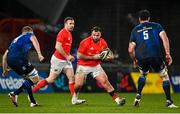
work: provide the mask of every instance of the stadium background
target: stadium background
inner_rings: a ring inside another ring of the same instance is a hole
[[[63,26],[63,19],[68,16],[74,17],[76,24],[75,29],[73,32],[73,48],[72,53],[75,53],[80,41],[88,35],[91,27],[95,25],[102,27],[103,32],[103,36],[108,43],[110,47],[116,55],[116,59],[111,62],[105,63],[102,64],[109,77],[110,81],[117,91],[122,92],[136,92],[137,74],[137,69],[132,69],[132,62],[128,54],[127,50],[130,33],[132,29],[137,23],[137,12],[143,8],[150,10],[152,15],[150,20],[162,24],[168,35],[170,40],[171,52],[173,59],[173,64],[169,68],[170,77],[173,86],[172,91],[176,92],[180,92],[180,48],[179,44],[180,40],[180,21],[180,3],[174,0],[158,1],[128,0],[57,0],[2,0],[0,6],[0,58],[14,37],[20,34],[22,25],[30,25],[35,29],[35,34],[39,40],[43,55],[47,58],[42,64],[38,62],[37,56],[33,49],[31,51],[29,57],[32,62],[39,71],[41,77],[44,78],[49,74],[49,60],[54,51],[54,47],[57,33]],[[11,71],[8,77],[5,78],[0,75],[0,92],[8,92],[18,88],[21,84],[23,80],[18,77],[15,73]],[[55,82],[48,87],[41,89],[41,92],[68,92],[67,78],[62,73]],[[148,82],[144,91],[144,93],[162,93],[161,82],[157,74],[151,73],[153,74],[149,74]],[[100,85],[89,76],[83,90],[85,92],[104,92]],[[2,67],[0,64],[0,74],[2,74]]]

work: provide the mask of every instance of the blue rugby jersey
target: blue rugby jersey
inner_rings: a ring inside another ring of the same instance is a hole
[[[131,33],[130,40],[130,42],[134,42],[136,44],[135,51],[135,55],[138,60],[144,59],[152,57],[161,57],[162,55],[161,45],[160,40],[161,40],[159,34],[161,31],[165,31],[164,30],[160,24],[152,22],[145,22],[140,24],[135,27],[134,28]]]
[[[31,49],[32,45],[32,41],[31,43],[30,39],[33,34],[34,33],[25,33],[27,34],[23,34],[14,39],[11,43],[8,49],[8,58],[26,58],[28,54],[28,51]]]

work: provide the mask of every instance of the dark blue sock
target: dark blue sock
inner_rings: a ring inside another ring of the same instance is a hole
[[[35,99],[34,99],[31,86],[35,84],[30,80],[27,80],[25,84],[27,88],[28,89],[26,89],[29,95],[30,100],[32,103],[36,103]]]
[[[15,95],[19,95],[22,91],[23,93],[23,88],[24,90],[23,86],[23,84],[20,88],[15,91],[14,92]]]
[[[166,99],[171,101],[170,88],[170,84],[169,80],[165,80],[167,81],[163,81],[163,89],[165,93],[166,97]]]
[[[146,80],[145,75],[144,77],[143,75],[139,77],[138,82],[138,94],[141,95],[142,90],[146,82]]]
[[[34,83],[30,80],[26,80],[22,85],[20,88],[15,91],[14,92],[15,95],[19,95],[23,90],[24,89],[28,91],[30,91],[31,87],[31,85]]]
[[[26,80],[19,89],[14,92],[15,95],[17,95],[23,91],[23,89],[26,89],[29,95],[30,100],[32,103],[36,103],[32,93],[32,89],[31,86],[35,84],[30,80]]]

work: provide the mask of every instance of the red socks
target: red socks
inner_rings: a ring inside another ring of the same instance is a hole
[[[118,97],[119,97],[115,92],[114,95],[112,97],[113,101],[114,100]]]
[[[33,93],[37,91],[41,88],[49,84],[48,83],[45,79],[43,80],[42,80],[34,87],[33,87],[32,91]]]
[[[69,82],[69,89],[72,96],[73,96],[75,92],[74,87],[75,82],[71,82],[70,84]]]
[[[117,93],[113,90],[112,92],[109,92],[109,94],[112,98],[114,100],[118,97],[119,97]]]
[[[34,87],[33,87],[32,91],[33,93],[37,91],[41,88],[49,84],[48,83],[45,79],[43,80],[42,80]],[[76,83],[72,82],[74,83],[69,83],[69,89],[72,96],[73,96],[74,92],[75,94],[74,88],[74,84]]]

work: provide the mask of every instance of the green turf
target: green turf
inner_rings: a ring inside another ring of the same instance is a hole
[[[80,97],[85,99],[88,101],[84,104],[80,105],[71,105],[71,98],[69,93],[53,93],[51,94],[35,94],[36,99],[41,106],[39,107],[31,108],[29,107],[29,103],[27,99],[27,95],[26,94],[22,94],[18,97],[18,101],[19,107],[14,107],[11,103],[7,95],[8,94],[0,94],[0,113],[9,112],[15,112],[19,113],[30,112],[38,112],[44,113],[44,112],[48,113],[57,112],[76,113],[80,112],[87,113],[116,113],[124,113],[122,112],[131,113],[148,113],[176,113],[180,113],[180,108],[176,109],[170,109],[165,107],[165,98],[163,94],[143,94],[142,99],[141,106],[137,108],[137,107],[132,106],[135,94],[130,93],[120,94],[121,96],[125,97],[127,102],[126,102],[125,106],[121,107],[117,106],[116,104],[107,93],[82,93]],[[173,99],[176,105],[180,106],[180,94],[173,94]]]

